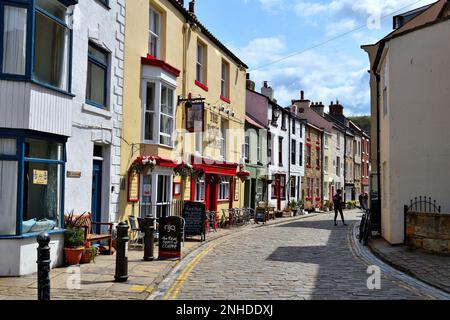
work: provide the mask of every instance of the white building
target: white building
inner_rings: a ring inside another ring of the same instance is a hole
[[[301,192],[302,188],[301,182],[303,177],[305,173],[304,165],[305,127],[305,121],[296,116],[293,112],[290,115],[290,126],[289,130],[290,134],[290,162],[288,172],[289,170],[290,175],[288,179],[288,197],[290,201],[296,201],[297,203],[301,200],[302,196]]]
[[[401,244],[404,240],[404,221],[403,206],[409,204],[414,197],[427,196],[437,201],[443,212],[450,212],[450,168],[450,132],[448,128],[450,92],[450,44],[448,40],[450,33],[450,4],[446,0],[441,0],[416,12],[411,12],[400,15],[394,19],[396,30],[375,44],[363,47],[369,55],[371,67],[372,121],[372,169],[381,175],[377,190],[381,200],[381,235],[392,244]],[[380,151],[377,159],[375,150]],[[379,138],[379,150],[376,142]]]
[[[334,123],[332,133],[330,147],[331,152],[332,156],[332,167],[330,167],[330,181],[329,190],[331,195],[334,195],[338,190],[342,190],[345,184],[344,173],[344,167],[345,155],[344,151],[345,137],[345,129],[340,128],[338,124]],[[331,197],[330,201],[332,201],[332,196]]]
[[[280,211],[284,209],[288,206],[288,192],[289,166],[290,156],[289,152],[290,138],[289,130],[290,118],[291,112],[278,105],[274,99],[274,93],[272,88],[268,86],[266,81],[260,92],[269,98],[268,119],[269,119],[268,142],[268,161],[269,159],[268,175],[271,182],[268,192],[268,197],[269,205]]]
[[[116,211],[115,204],[120,183],[118,176],[119,170],[121,117],[124,20],[124,0],[105,1],[47,0],[25,0],[20,2],[6,0],[0,2],[0,11],[4,16],[0,25],[0,118],[0,253],[0,276],[14,276],[28,274],[36,271],[36,236],[43,231],[50,233],[52,267],[62,264],[63,234],[63,214],[71,210],[81,213],[87,211],[93,212],[97,220],[110,221],[115,219]]]

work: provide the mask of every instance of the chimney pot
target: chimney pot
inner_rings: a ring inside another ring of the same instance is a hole
[[[263,85],[266,89],[268,86],[268,81],[264,81],[263,84]]]
[[[304,92],[305,91],[301,90],[301,100],[304,100]]]
[[[195,0],[191,0],[189,3],[189,12],[193,14],[195,14]]]

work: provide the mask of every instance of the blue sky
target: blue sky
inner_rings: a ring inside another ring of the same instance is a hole
[[[265,79],[275,89],[275,97],[282,106],[289,106],[292,99],[298,99],[300,90],[304,90],[307,98],[313,101],[322,101],[327,107],[331,101],[338,99],[344,106],[347,115],[370,114],[369,99],[369,76],[367,72],[369,65],[366,53],[360,49],[361,45],[374,43],[392,31],[392,13],[401,13],[434,2],[432,0],[267,0],[196,0],[196,15],[208,29],[248,65],[251,76],[259,89]],[[277,63],[269,64],[277,60],[301,51],[303,53]],[[340,37],[316,48],[303,51],[336,37]],[[348,32],[346,36],[339,36]]]

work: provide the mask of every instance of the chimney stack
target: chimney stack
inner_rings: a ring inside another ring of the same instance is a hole
[[[263,87],[261,89],[261,94],[267,97],[272,101],[274,101],[274,89],[273,91],[272,87],[268,86],[268,82],[266,81],[263,82]]]
[[[184,7],[184,0],[178,0],[179,4],[183,7]]]
[[[342,117],[344,116],[343,109],[344,109],[342,105],[339,104],[339,100],[336,100],[336,104],[332,101],[329,107],[329,113],[334,116],[338,116]]]
[[[246,87],[248,90],[255,91],[255,82],[250,79],[250,73],[247,73],[246,76]]]
[[[304,100],[304,92],[305,91],[301,90],[301,94],[300,97],[301,95],[301,100]]]
[[[191,14],[195,14],[195,0],[191,0],[189,3],[189,11]],[[184,0],[179,0],[182,1]]]
[[[324,116],[324,108],[325,108],[322,102],[316,102],[318,103],[313,103],[311,106],[312,109],[316,112],[322,116]]]

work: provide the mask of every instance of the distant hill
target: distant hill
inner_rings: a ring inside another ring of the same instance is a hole
[[[353,117],[349,117],[350,121],[351,120],[363,130],[368,134],[370,135],[371,131],[371,117],[369,116],[357,116]]]

